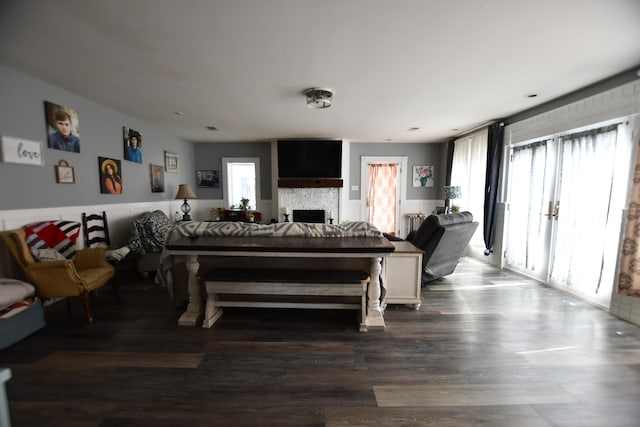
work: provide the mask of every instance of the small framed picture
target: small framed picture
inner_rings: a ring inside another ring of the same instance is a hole
[[[413,166],[413,187],[434,187],[434,166]]]
[[[75,178],[74,167],[70,166],[66,160],[60,160],[56,166],[55,164],[56,183],[67,184],[71,184],[75,183]]]
[[[98,157],[101,193],[108,194],[121,194],[123,191],[123,184],[121,168],[121,161],[113,158]]]
[[[175,173],[179,172],[179,157],[177,154],[166,151],[165,152],[165,171],[168,172]]]
[[[155,193],[156,192],[165,192],[164,177],[164,170],[162,165],[158,165],[150,164],[151,180],[151,191]]]
[[[215,170],[197,170],[197,183],[198,187],[219,188],[219,171]]]
[[[446,208],[443,206],[437,206],[434,211],[434,214],[438,215],[439,214],[445,214],[446,212]]]

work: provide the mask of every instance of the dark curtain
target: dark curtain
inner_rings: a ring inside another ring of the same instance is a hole
[[[445,178],[445,186],[451,186],[451,179],[452,167],[454,147],[454,140],[450,140],[447,145],[447,152]],[[445,198],[445,208],[449,208],[449,200]]]
[[[495,235],[497,216],[497,211],[498,186],[500,174],[501,160],[503,148],[504,126],[504,122],[498,122],[488,127],[488,141],[484,207],[484,236],[485,248],[484,255],[489,256],[493,251],[493,247],[495,240]]]

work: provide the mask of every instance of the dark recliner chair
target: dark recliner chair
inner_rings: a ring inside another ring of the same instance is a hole
[[[424,251],[422,262],[423,266],[422,273],[422,285],[434,280],[453,273],[458,263],[478,226],[478,222],[473,222],[473,216],[469,211],[457,213],[431,215],[426,218],[418,229],[410,233],[405,239]]]

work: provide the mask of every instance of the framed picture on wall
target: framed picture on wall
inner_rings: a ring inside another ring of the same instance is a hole
[[[110,194],[121,194],[123,191],[123,185],[120,160],[114,159],[112,158],[98,157],[101,193]]]
[[[75,183],[75,177],[74,168],[65,160],[60,160],[56,166],[55,164],[56,179],[56,183],[71,184]]]
[[[179,157],[177,154],[166,151],[165,152],[165,171],[168,172],[175,173],[179,172]]]
[[[24,139],[6,136],[1,136],[2,150],[2,161],[8,163],[15,163],[31,165],[44,166],[43,144],[38,141],[32,141]]]
[[[142,137],[141,133],[133,129],[127,127],[123,127],[124,159],[138,163],[142,163]]]
[[[150,164],[151,180],[151,191],[155,193],[156,192],[165,192],[164,177],[164,169],[162,165],[158,165]]]
[[[413,166],[413,187],[434,187],[434,166]]]
[[[49,102],[45,100],[45,116],[47,131],[47,148],[79,153],[80,149],[79,119],[77,112],[73,109]]]
[[[219,188],[220,184],[219,183],[219,171],[215,170],[197,170],[197,183],[198,187]]]

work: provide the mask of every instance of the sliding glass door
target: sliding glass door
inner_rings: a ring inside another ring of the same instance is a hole
[[[547,282],[551,243],[551,237],[554,214],[556,155],[556,143],[551,140],[546,140],[512,148],[510,156],[510,167],[511,175],[509,189],[509,216],[505,260],[508,267],[524,273],[544,282]]]
[[[508,233],[505,257],[507,267],[523,272],[553,286],[569,291],[594,303],[607,306],[611,294],[622,215],[628,185],[631,145],[628,138],[623,137],[625,125],[620,124],[571,134],[512,148],[511,152]]]

